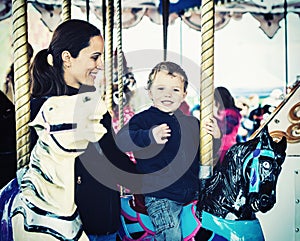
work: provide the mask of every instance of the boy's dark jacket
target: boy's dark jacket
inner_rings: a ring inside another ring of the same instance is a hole
[[[197,198],[197,194],[199,190],[199,180],[198,176],[199,170],[199,120],[192,116],[186,116],[178,109],[175,113],[170,115],[169,113],[163,112],[154,107],[150,108],[132,117],[128,124],[123,127],[117,134],[116,141],[122,151],[133,151],[137,164],[137,169],[140,173],[147,174],[151,173],[151,175],[144,175],[143,182],[143,191],[145,195],[149,195],[160,198],[167,198],[182,203],[189,202]],[[152,129],[156,126],[165,123],[171,128],[171,135],[165,144],[157,144],[152,134]]]
[[[105,170],[101,169],[101,164],[107,160],[119,168],[129,172],[136,173],[135,164],[129,159],[127,155],[120,151],[116,145],[114,139],[114,134],[111,125],[111,115],[107,112],[104,116],[101,122],[107,130],[107,133],[98,141],[100,148],[95,146],[96,144],[91,143],[88,147],[86,152],[75,159],[75,200],[83,225],[84,231],[88,234],[99,235],[103,235],[116,232],[120,226],[120,193],[117,191],[107,187],[96,180],[84,166],[91,166],[96,167],[101,172],[110,173],[110,170]],[[42,105],[46,101],[47,97],[40,98],[31,99],[31,121],[36,116]],[[32,128],[31,130],[30,145],[31,143],[31,150],[37,141],[37,136],[34,130]],[[68,87],[67,95],[74,95],[78,93],[78,89]],[[118,177],[115,177],[115,188],[119,183]]]

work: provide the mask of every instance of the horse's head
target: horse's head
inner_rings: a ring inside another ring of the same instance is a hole
[[[256,145],[252,145],[254,148],[249,155],[245,156],[243,164],[243,177],[246,183],[246,194],[248,190],[248,194],[246,200],[246,205],[254,212],[260,211],[265,213],[271,209],[276,202],[276,186],[279,175],[281,171],[281,166],[285,159],[286,154],[285,151],[287,146],[287,142],[284,136],[280,142],[275,142],[269,134],[267,127],[264,127],[258,137],[253,140],[253,143],[257,143]]]
[[[89,142],[97,142],[106,132],[106,130],[100,122],[100,121],[107,110],[99,94],[95,92],[89,92],[71,96],[57,96],[49,98],[43,105],[36,117],[29,125],[34,127],[39,137],[39,142],[42,144],[43,148],[51,148],[51,151],[57,153],[64,155],[73,155],[78,156],[86,149]]]

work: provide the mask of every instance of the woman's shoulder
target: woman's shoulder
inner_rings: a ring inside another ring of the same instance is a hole
[[[36,107],[37,106],[41,107],[44,103],[50,96],[45,96],[41,97],[31,98],[30,102],[30,106],[32,107]]]
[[[30,103],[31,116],[34,118],[37,114],[44,103],[49,97],[50,96],[45,96],[41,97],[31,98]]]
[[[236,117],[240,116],[241,116],[241,115],[238,109],[234,108],[229,108],[224,110],[225,115],[229,115],[238,116]]]
[[[236,123],[240,122],[241,118],[242,120],[242,115],[240,113],[237,109],[226,109],[225,112],[226,110],[225,115],[225,117],[227,121],[228,122],[232,123]]]

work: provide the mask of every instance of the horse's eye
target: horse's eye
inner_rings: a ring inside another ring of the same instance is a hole
[[[270,169],[271,167],[270,163],[268,161],[264,161],[263,163],[263,167],[266,169]]]

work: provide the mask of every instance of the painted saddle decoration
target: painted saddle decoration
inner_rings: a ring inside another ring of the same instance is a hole
[[[258,137],[246,142],[237,144],[231,147],[226,154],[222,165],[218,165],[214,168],[214,172],[212,177],[206,180],[202,180],[202,191],[197,206],[197,212],[201,221],[202,226],[195,239],[199,241],[207,240],[212,241],[222,240],[247,241],[263,241],[264,237],[260,223],[256,217],[255,213],[259,211],[264,213],[270,210],[276,202],[276,187],[278,178],[281,171],[281,167],[285,159],[287,143],[285,136],[279,143],[275,142],[269,134],[267,127],[264,127]]]
[[[75,158],[84,152],[89,142],[96,142],[106,133],[106,129],[99,123],[106,111],[105,103],[101,99],[100,95],[95,92],[91,92],[72,96],[51,97],[44,103],[34,121],[29,124],[35,128],[39,137],[38,141],[31,153],[29,166],[23,169],[18,182],[15,178],[0,191],[0,216],[1,224],[0,241],[12,241],[37,240],[42,241],[47,240],[88,240],[87,235],[83,232],[82,225],[74,200],[74,164]]]
[[[139,241],[154,241],[154,237],[155,231],[154,227],[147,213],[146,208],[144,205],[143,195],[137,194],[139,195],[130,195],[121,197],[121,227],[119,231],[119,236],[121,240],[128,241],[138,240]],[[196,216],[196,205],[197,201],[192,202],[185,205],[180,215],[181,222],[180,224],[184,241],[189,241],[194,240],[194,237],[200,228],[200,222]]]

